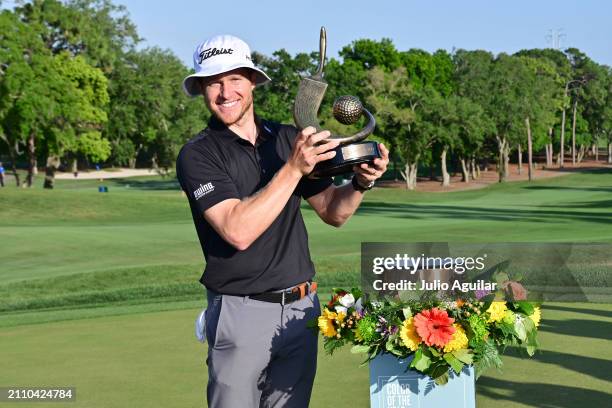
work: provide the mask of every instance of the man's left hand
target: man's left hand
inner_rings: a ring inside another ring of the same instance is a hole
[[[379,143],[379,147],[381,154],[381,158],[374,159],[373,163],[365,163],[353,166],[353,170],[357,179],[358,184],[363,187],[367,186],[372,182],[380,178],[384,174],[387,169],[387,166],[389,162],[389,150],[381,143]]]

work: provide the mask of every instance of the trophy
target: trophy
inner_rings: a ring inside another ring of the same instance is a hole
[[[367,123],[363,129],[350,136],[337,135],[333,134],[322,142],[328,142],[332,140],[338,140],[341,144],[335,149],[336,153],[335,158],[318,163],[309,177],[314,178],[320,178],[350,173],[354,165],[370,162],[381,156],[377,143],[372,141],[362,141],[374,131],[376,122],[373,116],[361,103],[356,96],[341,96],[333,103],[333,117],[342,124],[349,125],[355,123],[362,116],[367,117]],[[316,128],[317,132],[323,130],[319,124],[317,114],[328,85],[323,78],[323,74],[326,52],[326,29],[321,26],[320,37],[320,44],[319,63],[316,73],[309,77],[302,78],[299,86],[294,105],[294,118],[296,126],[301,130],[309,126]]]

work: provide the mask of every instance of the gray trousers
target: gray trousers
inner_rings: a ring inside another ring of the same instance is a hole
[[[222,295],[209,290],[206,317],[206,333],[208,344],[208,377],[207,398],[209,408],[259,408],[284,407],[289,408],[308,407],[316,369],[318,337],[314,331],[307,327],[307,322],[320,316],[320,304],[316,294],[310,294],[298,301],[284,305],[253,300],[246,296]]]

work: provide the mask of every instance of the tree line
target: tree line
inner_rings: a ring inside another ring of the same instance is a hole
[[[104,164],[135,167],[137,161],[163,169],[173,165],[179,147],[189,136],[198,132],[208,117],[200,102],[184,95],[179,84],[190,71],[172,52],[154,47],[139,50],[136,46],[141,40],[125,8],[114,4],[109,0],[34,0],[20,2],[11,10],[3,10],[0,14],[0,141],[0,154],[9,159],[17,185],[31,186],[38,167],[45,167],[45,187],[53,188],[54,173],[60,166],[78,172],[78,165]],[[28,171],[24,181],[20,179],[16,164],[26,162]]]
[[[612,163],[612,71],[573,47],[566,50],[541,49],[523,50],[512,55],[466,50],[426,52],[418,49],[398,50],[389,38],[379,41],[359,39],[341,49],[339,57],[326,63],[325,80],[330,84],[319,115],[323,126],[337,132],[351,132],[360,124],[345,128],[332,118],[331,107],[336,97],[347,94],[358,96],[377,118],[376,138],[387,143],[408,189],[415,189],[418,174],[440,172],[443,184],[450,183],[449,166],[460,169],[465,182],[478,177],[483,165],[495,162],[500,181],[506,180],[510,158],[514,153],[521,164],[525,155],[531,179],[533,156],[542,153],[546,166],[563,166],[568,153],[573,163],[579,163],[589,150],[599,155],[599,145],[607,145],[607,160]],[[74,171],[94,163],[133,167],[143,165],[170,170],[181,145],[204,127],[209,116],[201,101],[183,95],[180,83],[190,71],[171,51],[155,48],[136,49],[141,39],[125,8],[106,0],[35,0],[18,2],[13,9],[0,12],[0,155],[7,158],[18,185],[31,186],[38,168],[45,168],[45,187],[52,188],[55,171],[60,167]],[[292,106],[300,78],[316,71],[318,53],[300,53],[292,56],[282,48],[269,56],[254,51],[252,60],[272,77],[272,83],[255,90],[255,107],[259,116],[283,122],[292,122]],[[28,170],[25,180],[20,180],[17,164],[25,164]]]
[[[418,49],[399,51],[389,39],[379,41],[360,39],[341,49],[339,60],[331,59],[327,65],[325,78],[329,85],[320,116],[324,126],[336,131],[351,131],[332,121],[331,109],[333,100],[340,95],[349,94],[359,96],[377,118],[376,136],[390,145],[392,154],[409,189],[415,189],[419,172],[433,174],[440,171],[443,186],[451,183],[448,167],[451,163],[461,171],[464,183],[479,177],[481,168],[488,163],[497,167],[500,182],[508,178],[510,157],[514,153],[521,173],[524,156],[528,163],[529,180],[533,178],[534,154],[541,154],[546,167],[563,167],[568,155],[575,166],[591,151],[598,161],[599,145],[607,146],[607,161],[612,164],[612,69],[597,63],[575,47],[564,50],[546,49],[523,50],[511,55],[503,53],[497,55],[481,50],[456,50],[451,54],[443,50],[431,53]],[[301,77],[315,71],[318,53],[290,55],[282,49],[269,57],[255,53],[254,59],[273,79],[272,83],[256,95],[258,110],[280,121],[291,121],[292,100]]]

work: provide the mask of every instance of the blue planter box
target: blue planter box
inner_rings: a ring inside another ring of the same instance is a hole
[[[406,370],[412,360],[411,358],[401,360],[389,354],[381,354],[369,363],[370,375],[370,402],[372,408],[435,408],[442,407],[465,408],[475,408],[475,379],[473,367],[465,367],[460,375],[455,375],[451,369],[449,382],[443,386],[439,386],[430,378],[415,370],[410,369]]]

